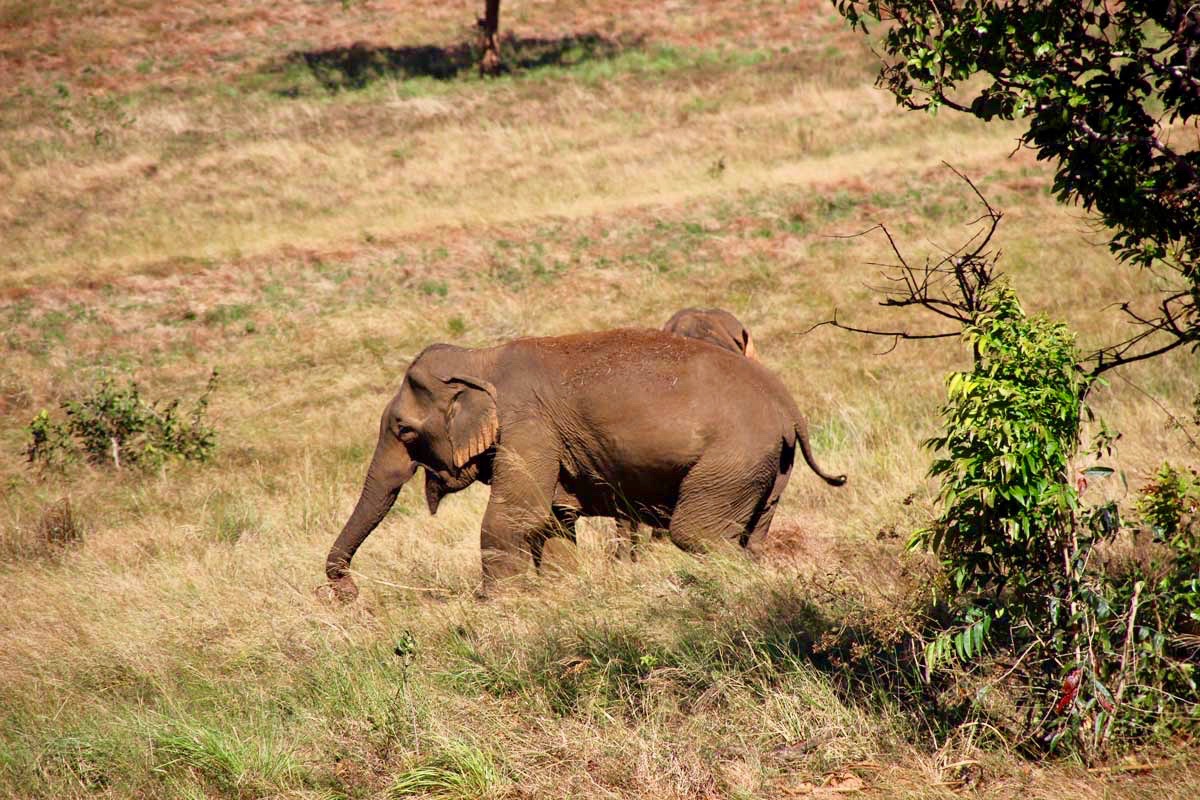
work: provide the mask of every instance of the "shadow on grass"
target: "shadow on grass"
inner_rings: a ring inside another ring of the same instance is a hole
[[[438,80],[450,80],[477,70],[480,56],[479,48],[471,42],[444,47],[431,45],[395,47],[376,47],[359,42],[347,47],[338,47],[322,50],[293,52],[287,58],[288,65],[305,68],[319,84],[331,92],[360,89],[380,79],[432,78]],[[554,38],[506,36],[502,38],[501,49],[505,72],[529,71],[547,67],[567,67],[613,58],[626,48],[639,46],[641,39],[613,39],[591,31]]]
[[[875,714],[895,707],[913,721],[914,731],[934,730],[943,736],[967,719],[971,704],[949,692],[950,680],[935,672],[931,683],[921,679],[920,649],[887,620],[848,597],[819,603],[805,596],[804,587],[759,588],[737,596],[717,582],[685,571],[678,583],[680,605],[670,611],[657,610],[655,624],[643,619],[598,619],[590,615],[567,613],[545,620],[536,633],[497,639],[460,627],[449,639],[458,664],[447,677],[468,691],[484,691],[497,696],[537,698],[558,716],[598,709],[636,719],[647,715],[665,692],[682,708],[711,701],[737,686],[759,696],[773,689],[804,696],[807,676],[819,675],[843,702]],[[813,713],[820,713],[821,697],[815,697]]]

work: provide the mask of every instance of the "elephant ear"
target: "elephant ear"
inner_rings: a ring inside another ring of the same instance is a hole
[[[746,357],[752,360],[759,360],[755,346],[750,333],[747,329],[743,328],[743,351]]]
[[[447,423],[455,468],[461,468],[472,458],[486,451],[495,444],[499,431],[499,422],[495,397],[495,389],[491,383],[478,378],[463,376],[453,376],[443,380],[456,390],[447,413]]]

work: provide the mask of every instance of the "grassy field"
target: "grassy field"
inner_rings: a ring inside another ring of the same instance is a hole
[[[885,221],[914,260],[964,242],[980,209],[942,160],[967,173],[1005,216],[996,241],[1026,308],[1069,321],[1086,350],[1124,335],[1111,303],[1153,297],[1156,277],[1115,264],[1083,213],[1053,202],[1048,168],[1014,147],[1019,127],[903,112],[874,83],[868,45],[843,31],[830,5],[813,2],[504,2],[510,75],[479,80],[464,56],[478,2],[199,2],[0,0],[0,596],[0,795],[11,797],[835,797],[1200,797],[1200,762],[1187,746],[1090,771],[1075,763],[1024,761],[982,724],[939,736],[901,699],[850,681],[813,643],[857,613],[887,623],[929,566],[902,546],[934,509],[922,441],[935,431],[945,373],[969,362],[953,340],[898,345],[811,326],[834,312],[857,323],[902,324],[875,304],[872,288],[888,249],[880,236],[846,237]],[[836,491],[801,470],[777,514],[771,551],[761,562],[689,557],[662,543],[640,565],[613,564],[605,554],[612,523],[586,520],[579,548],[556,546],[546,573],[492,602],[474,600],[484,487],[473,487],[428,517],[416,482],[354,560],[363,596],[348,608],[321,599],[323,557],[356,499],[381,412],[413,355],[433,340],[483,347],[515,336],[661,324],[683,305],[719,305],[737,314],[811,419],[818,459],[851,481]],[[111,376],[132,376],[150,398],[197,397],[213,368],[221,370],[210,413],[221,438],[213,461],[149,472],[83,466],[40,476],[21,459],[29,419]],[[1197,388],[1196,357],[1180,353],[1130,367],[1093,395],[1096,413],[1123,434],[1114,459],[1131,487],[1095,486],[1126,504],[1162,461],[1197,463],[1186,423]],[[72,542],[48,542],[46,521],[70,499]]]

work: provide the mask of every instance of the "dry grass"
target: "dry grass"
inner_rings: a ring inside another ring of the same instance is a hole
[[[967,358],[955,345],[887,344],[808,327],[835,309],[862,322],[893,323],[872,302],[870,261],[887,257],[880,238],[835,238],[885,220],[914,255],[963,240],[974,213],[970,193],[938,164],[944,158],[971,174],[1006,216],[1000,235],[1006,265],[1029,308],[1067,319],[1092,347],[1122,334],[1106,304],[1151,293],[1153,278],[1113,264],[1077,211],[1054,205],[1045,166],[1011,150],[1015,129],[900,113],[874,88],[863,46],[834,28],[826,8],[759,2],[753,15],[723,3],[636,5],[609,0],[580,12],[568,3],[505,2],[505,16],[525,38],[595,31],[625,45],[605,55],[489,81],[386,77],[361,90],[330,95],[286,57],[360,40],[392,46],[462,41],[476,4],[364,3],[344,16],[336,4],[188,3],[0,3],[0,57],[17,77],[0,112],[0,527],[7,543],[37,541],[45,509],[67,496],[83,542],[8,561],[0,568],[0,793],[14,797],[385,796],[417,789],[446,796],[609,797],[826,797],[858,786],[885,796],[1194,797],[1200,794],[1192,751],[1139,755],[1156,769],[1090,773],[1071,765],[1022,763],[981,731],[933,740],[896,701],[850,692],[837,672],[771,647],[811,635],[819,625],[804,593],[831,572],[883,605],[905,584],[897,565],[902,541],[932,508],[921,441],[934,431],[944,375]],[[686,304],[718,304],[736,312],[810,415],[821,462],[852,477],[838,492],[801,473],[784,496],[774,549],[764,564],[692,559],[662,545],[634,569],[604,558],[607,523],[588,523],[578,552],[563,544],[550,560],[570,568],[492,603],[475,602],[482,486],[455,497],[431,520],[415,486],[355,559],[364,595],[354,608],[330,607],[318,598],[323,555],[355,499],[379,412],[415,351],[434,340],[486,345],[512,336],[659,323]],[[222,434],[216,462],[144,475],[79,468],[65,476],[37,477],[18,459],[26,421],[111,371],[132,373],[153,397],[196,396],[214,365],[223,371],[211,413]],[[1165,459],[1195,463],[1196,454],[1171,418],[1186,419],[1196,387],[1195,359],[1182,354],[1133,367],[1096,396],[1097,411],[1123,435],[1116,460],[1135,488]],[[392,649],[410,633],[418,647],[408,667]]]

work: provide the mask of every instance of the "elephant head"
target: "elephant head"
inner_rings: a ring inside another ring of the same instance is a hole
[[[377,444],[357,504],[326,558],[326,573],[338,598],[353,599],[358,591],[347,569],[355,552],[391,509],[402,486],[413,477],[418,465],[426,470],[426,498],[432,513],[443,495],[464,488],[480,476],[480,457],[493,448],[500,433],[495,388],[487,379],[477,352],[444,345],[433,345],[421,353],[409,366],[400,389],[384,409],[380,422]]]
[[[702,340],[733,352],[743,354],[753,360],[757,360],[757,354],[750,332],[735,316],[724,310],[716,308],[708,309],[686,308],[675,313],[663,327],[665,331],[690,338]]]

